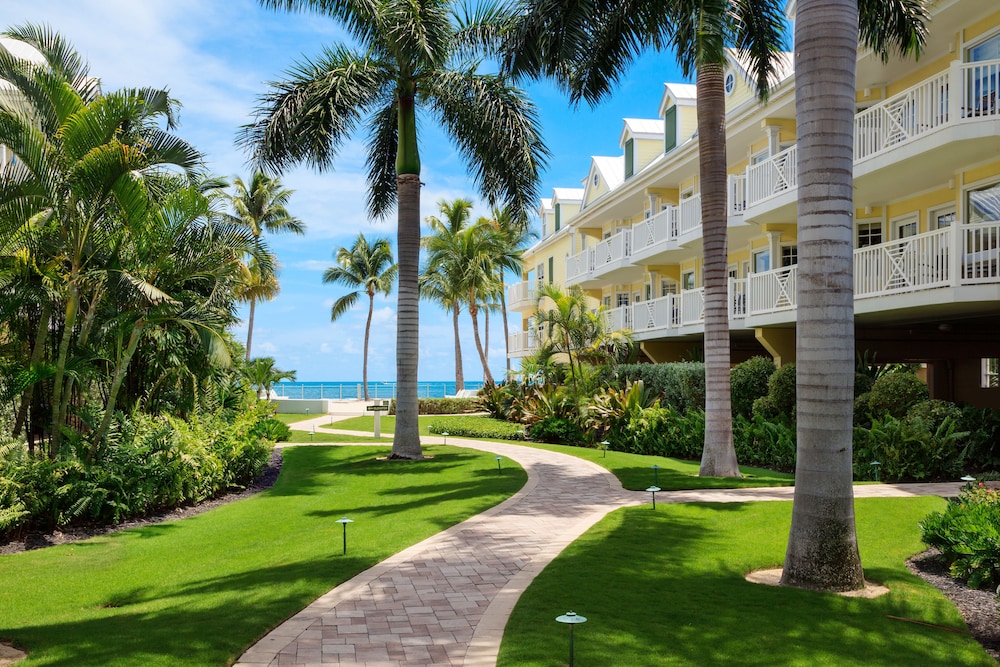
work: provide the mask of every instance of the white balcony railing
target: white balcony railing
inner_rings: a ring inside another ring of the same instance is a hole
[[[631,246],[632,250],[637,253],[645,249],[654,247],[676,239],[679,232],[678,209],[673,205],[668,207],[646,220],[633,226]]]
[[[590,247],[575,255],[567,257],[566,264],[566,284],[573,284],[590,276],[593,266],[593,256],[594,250]]]
[[[854,253],[855,264],[854,283],[855,298],[865,298],[949,285],[949,257],[954,233],[948,228],[929,233],[858,249]]]
[[[797,183],[797,147],[793,145],[763,161],[748,167],[746,181],[746,201],[748,206],[758,203],[796,187]]]
[[[680,228],[679,233],[683,235],[699,229],[701,225],[701,195],[697,194],[681,201],[679,207],[679,220]]]
[[[508,354],[511,356],[523,356],[535,352],[538,348],[538,337],[534,330],[513,332],[508,337]]]
[[[592,271],[599,271],[610,264],[621,262],[631,256],[632,239],[633,233],[632,229],[624,229],[598,243],[593,250],[593,263],[590,267]]]
[[[747,184],[747,175],[745,173],[729,175],[728,180],[728,215],[733,216],[737,216],[742,215],[745,210],[747,198],[746,192]]]
[[[614,331],[632,330],[633,318],[632,307],[626,305],[605,311],[602,314],[606,326],[609,330]]]
[[[789,310],[795,307],[797,266],[791,266],[760,273],[751,274],[747,288],[748,294],[748,314],[753,315]]]
[[[507,299],[508,307],[514,309],[537,304],[538,298],[538,281],[520,281],[520,282],[510,284],[507,289]]]

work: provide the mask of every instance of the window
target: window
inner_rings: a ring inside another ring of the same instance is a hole
[[[982,373],[981,388],[996,388],[1000,387],[1000,359],[996,358],[982,358]]]
[[[916,216],[909,216],[902,219],[897,219],[893,221],[894,238],[901,239],[917,235],[918,231],[918,222]]]
[[[769,150],[765,149],[752,155],[750,159],[750,164],[755,165],[765,161],[770,157]]]
[[[599,174],[595,173],[593,176],[592,181],[593,187],[598,187],[600,182]]]
[[[970,224],[983,222],[1000,220],[1000,183],[993,183],[967,192],[967,219]]]
[[[538,282],[540,285],[544,283],[545,279],[545,264],[539,264],[536,268],[536,274]]]
[[[604,309],[608,310],[611,308],[612,298],[610,295],[607,295],[602,297],[602,305]]]
[[[753,269],[754,273],[762,273],[770,270],[770,249],[766,249],[755,252],[752,254],[753,264]]]
[[[727,271],[728,278],[735,279],[739,278],[738,271],[738,267],[735,265],[729,265]]]
[[[660,284],[660,288],[661,296],[666,296],[677,293],[677,284],[673,280],[665,279],[661,279]]]
[[[640,292],[634,292],[633,295],[632,299],[632,303],[639,303],[642,301],[641,294]]]
[[[615,301],[616,307],[629,306],[629,294],[626,292],[617,292]]]
[[[727,96],[733,92],[735,88],[735,73],[731,70],[726,73],[724,81],[724,86],[725,92]]]
[[[781,247],[781,267],[789,267],[797,264],[797,245],[785,245]]]
[[[882,227],[881,222],[859,222],[857,225],[857,247],[860,248],[881,244],[882,242]]]
[[[668,152],[677,146],[677,106],[672,106],[665,111],[664,118],[664,152]]]
[[[695,289],[695,275],[694,271],[688,271],[681,274],[681,286],[682,290],[691,290]]]
[[[652,283],[646,283],[644,287],[644,301],[648,301],[652,299]]]
[[[997,70],[995,65],[984,65],[970,68],[967,75],[968,79],[967,97],[964,104],[966,113],[974,116],[993,115],[997,112]],[[967,49],[967,62],[974,63],[1000,59],[1000,32]]]
[[[950,227],[956,222],[956,211],[954,206],[948,206],[940,209],[930,209],[928,216],[928,225],[930,230],[942,229]]]

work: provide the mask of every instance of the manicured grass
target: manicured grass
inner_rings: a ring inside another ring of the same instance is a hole
[[[292,430],[291,436],[288,442],[293,443],[379,443],[392,444],[391,431],[388,435],[391,437],[374,438],[374,436],[350,435],[324,433],[317,430],[313,435],[308,431]]]
[[[293,413],[279,413],[274,416],[274,418],[286,424],[291,424],[315,418],[322,415],[311,414],[313,415]]]
[[[344,419],[334,422],[331,428],[350,430],[373,432],[374,428],[374,417],[366,415]],[[380,418],[380,428],[382,432],[391,435],[393,433],[395,424],[395,416],[383,414]],[[434,420],[441,419],[441,415],[420,415],[418,419],[420,435],[431,435],[427,429],[429,423]]]
[[[593,462],[604,467],[618,477],[624,488],[632,490],[644,490],[657,480],[657,486],[664,490],[790,486],[794,484],[794,475],[765,469],[741,466],[743,478],[698,477],[699,462],[656,456],[634,454],[609,450],[606,454],[601,450],[588,448],[528,442],[521,444],[571,455]],[[658,471],[654,471],[653,465],[661,466]]]
[[[790,519],[791,503],[704,504],[643,506],[614,512],[568,548],[530,585],[518,604],[504,634],[498,666],[537,667],[567,664],[567,629],[553,619],[571,609],[589,620],[575,628],[577,665],[660,667],[732,665],[825,667],[882,666],[958,667],[997,666],[978,644],[965,634],[896,619],[891,616],[964,630],[960,614],[938,591],[905,569],[904,559],[922,550],[917,523],[929,512],[945,506],[940,498],[862,499],[856,502],[859,542],[867,578],[890,587],[890,594],[871,600],[747,583],[745,572],[782,566]]]
[[[390,555],[498,503],[521,487],[527,476],[511,462],[504,475],[496,476],[494,459],[490,454],[441,446],[424,447],[434,458],[419,462],[377,461],[387,447],[293,447],[285,451],[281,477],[271,490],[184,520],[159,524],[53,548],[0,557],[0,636],[30,651],[25,665],[121,666],[150,665],[203,667],[230,664],[256,639],[330,589]],[[348,552],[342,556],[342,528],[334,521],[344,515],[356,521],[348,527]]]

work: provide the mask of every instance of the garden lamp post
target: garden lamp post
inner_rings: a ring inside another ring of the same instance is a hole
[[[572,611],[570,611],[565,614],[559,616],[554,619],[558,622],[569,625],[569,667],[573,667],[574,663],[574,638],[573,629],[574,625],[586,622],[587,618],[577,614]]]
[[[603,453],[602,458],[606,458],[606,454],[610,443],[606,440],[605,440],[600,443],[602,445]]]
[[[498,471],[498,475],[502,474],[501,465],[502,457],[500,456],[496,456],[497,467]]]
[[[872,461],[870,465],[874,468],[875,481],[879,483],[879,467],[881,464],[878,460]]]
[[[449,433],[445,431],[446,432],[442,432],[443,440],[443,444],[446,445],[447,445],[447,438],[449,434]]]
[[[652,507],[654,511],[656,508],[656,500],[655,493],[662,490],[660,487],[654,485],[647,488],[646,491],[651,492],[652,496]]]
[[[346,554],[347,541],[346,538],[346,532],[347,524],[351,523],[354,521],[345,517],[340,518],[336,522],[342,525],[343,529],[343,554]]]

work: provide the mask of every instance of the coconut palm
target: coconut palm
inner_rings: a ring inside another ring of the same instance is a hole
[[[855,531],[852,478],[852,427],[854,364],[853,241],[853,161],[856,67],[859,32],[864,41],[885,59],[893,47],[902,55],[919,52],[924,39],[925,8],[923,0],[798,0],[795,25],[796,112],[798,132],[798,195],[797,356],[797,459],[792,521],[782,577],[784,585],[840,591],[864,588],[864,580]]]
[[[100,267],[117,237],[133,225],[143,224],[156,200],[160,178],[172,166],[192,176],[202,158],[191,146],[169,133],[175,123],[176,104],[164,90],[128,89],[100,95],[98,84],[71,46],[47,28],[29,25],[7,31],[7,35],[34,46],[45,58],[44,65],[23,60],[0,48],[0,76],[18,91],[0,103],[0,139],[20,160],[0,174],[0,246],[10,243],[31,246],[31,238],[53,228],[59,232],[50,236],[57,243],[44,249],[50,258],[58,258],[64,267],[59,288],[62,298],[61,324],[52,380],[50,457],[58,455],[75,375],[66,372],[71,350],[86,344],[106,287]]]
[[[700,475],[740,476],[732,436],[727,250],[725,97],[723,83],[727,47],[733,47],[756,81],[759,96],[765,98],[778,66],[783,27],[783,3],[778,0],[673,0],[632,3],[597,3],[586,5],[568,1],[522,0],[522,17],[509,52],[509,65],[518,72],[554,75],[567,89],[574,104],[584,99],[593,105],[607,97],[633,60],[646,49],[672,49],[685,77],[696,75],[704,267],[704,340],[706,379],[706,426]]]
[[[238,176],[233,181],[234,192],[229,198],[234,214],[228,216],[230,221],[247,227],[259,241],[265,231],[272,233],[293,233],[299,235],[305,234],[305,224],[288,212],[287,205],[294,191],[283,187],[279,179],[256,170],[248,185]],[[261,254],[269,252],[260,242],[248,264],[249,281],[242,297],[249,303],[248,324],[246,347],[246,361],[251,358],[252,337],[256,302],[260,300],[270,300],[276,297],[278,292],[277,273],[266,271],[265,266],[278,266],[273,257],[268,261],[262,261]]]
[[[457,275],[447,276],[443,267],[439,266],[433,268],[427,267],[420,277],[420,288],[422,296],[438,303],[452,312],[455,353],[456,392],[464,391],[464,372],[459,329],[459,318],[463,294],[460,285],[460,279]],[[437,225],[449,234],[457,233],[467,225],[470,218],[473,204],[471,200],[459,198],[453,201],[441,200],[437,203],[444,221],[430,215],[426,221],[433,226]],[[455,269],[459,267],[449,267]]]
[[[277,368],[275,359],[271,357],[259,357],[250,360],[243,366],[243,374],[249,384],[253,387],[259,398],[264,399],[269,397],[273,385],[286,379],[294,381],[296,377],[296,371],[283,371]]]
[[[335,321],[354,306],[361,294],[365,293],[369,299],[364,341],[363,370],[364,400],[369,400],[367,373],[369,341],[374,304],[374,297],[378,292],[388,296],[397,277],[398,267],[393,261],[391,247],[388,239],[380,238],[371,243],[360,232],[351,248],[341,247],[336,254],[337,266],[329,267],[323,274],[323,283],[337,283],[356,289],[336,300],[331,311],[331,321]]]
[[[499,284],[498,297],[504,332],[506,367],[508,375],[511,369],[511,360],[509,356],[509,329],[508,316],[505,298],[505,274],[508,270],[519,271],[521,258],[526,247],[538,235],[531,229],[526,215],[515,215],[509,207],[493,208],[488,223],[499,237],[497,245],[499,255],[495,260]]]
[[[368,205],[373,217],[384,217],[396,204],[399,277],[397,331],[397,412],[392,457],[422,458],[417,418],[417,390],[420,206],[420,158],[417,119],[418,108],[439,121],[471,168],[470,173],[487,200],[527,209],[537,197],[539,169],[546,153],[538,132],[535,110],[524,94],[500,76],[481,73],[481,55],[496,56],[499,46],[497,37],[507,18],[501,9],[482,2],[459,18],[453,0],[373,0],[363,3],[344,0],[261,0],[267,7],[323,13],[342,24],[359,46],[358,51],[339,45],[325,49],[319,57],[298,64],[262,98],[255,121],[244,129],[241,144],[252,149],[255,160],[278,171],[304,161],[323,171],[331,167],[340,149],[356,130],[368,128]]]

